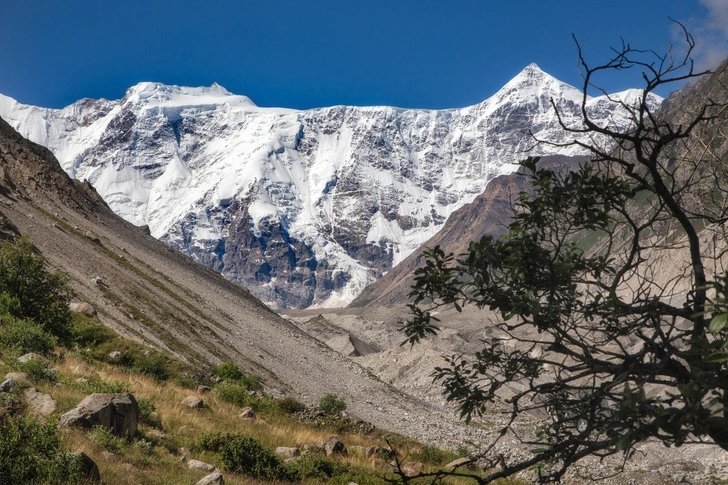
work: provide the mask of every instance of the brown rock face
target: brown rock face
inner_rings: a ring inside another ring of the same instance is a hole
[[[59,427],[73,427],[90,428],[94,426],[101,426],[111,429],[114,435],[125,438],[131,439],[135,436],[140,416],[140,411],[136,400],[133,395],[128,393],[118,394],[109,394],[95,393],[83,399],[77,407],[62,415],[59,421]]]

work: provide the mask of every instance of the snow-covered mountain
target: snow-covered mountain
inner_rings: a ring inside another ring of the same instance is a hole
[[[301,111],[258,107],[246,96],[234,95],[218,85],[194,88],[143,82],[129,89],[123,99],[115,101],[85,99],[59,110],[26,106],[0,94],[0,115],[24,136],[51,149],[71,177],[88,180],[115,212],[136,225],[149,225],[150,233],[244,286],[265,302],[277,307],[340,306],[346,303],[435,234],[450,214],[479,195],[494,176],[513,171],[513,163],[528,155],[583,154],[578,149],[535,143],[534,138],[562,143],[574,136],[562,131],[551,103],[553,99],[565,123],[578,127],[582,92],[549,76],[532,63],[489,99],[475,106],[448,110],[418,110],[387,107],[334,107]],[[629,118],[620,103],[628,103],[641,93],[635,90],[589,99],[589,110],[604,123],[628,126]]]

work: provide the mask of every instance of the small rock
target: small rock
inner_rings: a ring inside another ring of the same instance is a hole
[[[299,448],[291,447],[277,447],[275,451],[276,455],[282,458],[293,458],[301,456],[301,452]]]
[[[344,444],[340,441],[338,437],[333,436],[328,439],[318,443],[317,446],[323,448],[327,456],[338,455],[346,456],[348,453]]]
[[[75,313],[81,314],[90,317],[96,316],[97,313],[94,307],[90,304],[86,302],[72,302],[69,306],[69,310]]]
[[[8,380],[12,379],[18,382],[25,382],[29,381],[29,374],[25,372],[11,372],[7,374],[6,373],[5,379]]]
[[[216,470],[216,467],[210,464],[203,462],[199,460],[189,460],[187,463],[187,467],[190,469],[204,471],[208,472],[212,472]]]
[[[220,473],[216,472],[211,474],[204,477],[194,485],[220,485],[224,484],[223,475]]]
[[[0,392],[12,392],[15,387],[17,387],[18,383],[19,382],[15,379],[13,378],[9,378],[0,384]]]
[[[212,389],[212,388],[207,386],[201,385],[200,384],[197,388],[197,392],[200,394],[205,394],[209,393]]]
[[[194,396],[187,396],[182,402],[182,404],[189,408],[201,408],[205,405],[202,399],[198,397]]]
[[[100,238],[94,233],[91,231],[86,231],[84,234],[84,236],[90,239],[91,241],[95,243],[100,244],[101,242]]]
[[[120,359],[122,355],[122,352],[120,351],[113,351],[108,354],[109,359],[113,361]]]
[[[673,478],[676,483],[686,483],[688,482],[687,477],[685,474],[678,474],[673,477]]]
[[[402,471],[406,476],[411,477],[419,475],[422,471],[423,467],[423,462],[406,462],[402,467]]]
[[[187,460],[187,456],[185,455],[181,455],[183,456],[180,456],[179,460],[181,463],[185,463]]]
[[[247,419],[255,419],[256,414],[255,413],[251,407],[245,407],[239,415],[240,418]]]
[[[53,399],[51,395],[40,392],[35,388],[29,388],[24,391],[25,398],[29,407],[31,414],[41,419],[45,419],[57,409],[57,402]]]
[[[162,440],[166,439],[166,437],[165,433],[155,429],[151,429],[153,430],[149,430],[146,434],[148,438],[149,437],[156,440]]]
[[[112,452],[106,451],[102,451],[101,455],[105,460],[112,461],[117,461],[119,456]]]
[[[40,362],[44,364],[48,364],[51,362],[44,357],[36,353],[31,352],[23,355],[16,360],[21,363],[26,363],[30,361],[36,361]]]

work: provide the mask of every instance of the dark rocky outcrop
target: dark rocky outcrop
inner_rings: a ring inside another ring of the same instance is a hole
[[[110,429],[115,436],[131,439],[135,436],[140,416],[140,410],[136,400],[133,395],[128,393],[114,394],[95,393],[83,399],[77,407],[67,412],[60,417],[59,426],[64,427],[77,427],[89,429],[95,426],[100,426]]]

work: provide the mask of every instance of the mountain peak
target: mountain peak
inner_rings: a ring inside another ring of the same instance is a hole
[[[227,103],[233,105],[255,107],[255,103],[246,96],[235,95],[216,82],[208,86],[193,87],[163,84],[158,82],[141,82],[127,89],[125,101],[137,102],[141,101],[145,104],[158,105],[162,104],[169,105],[200,105],[223,104]]]

